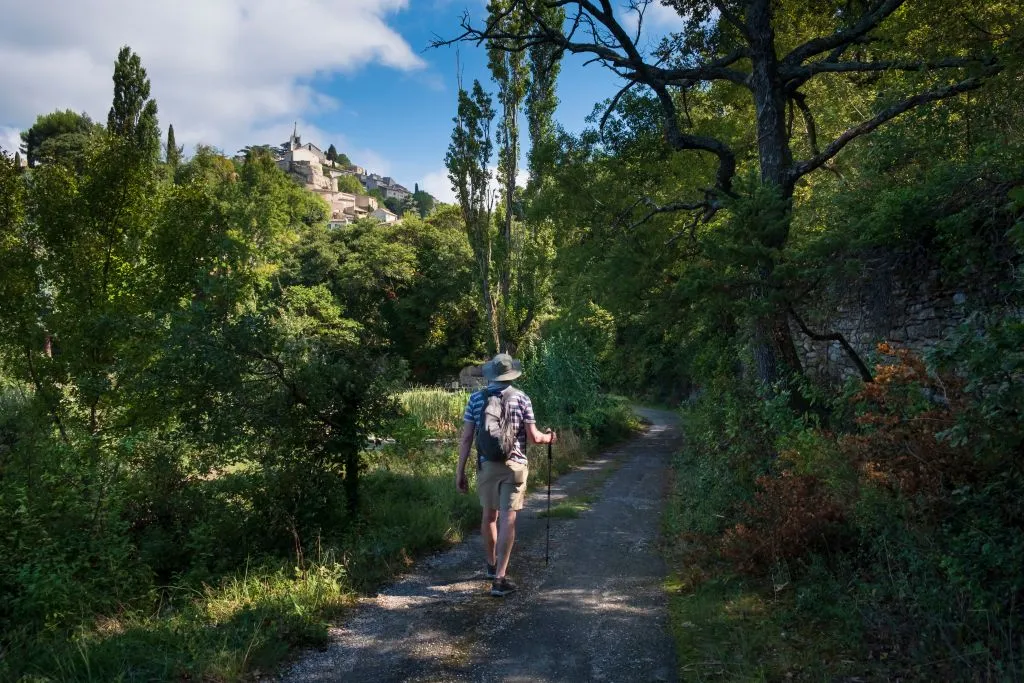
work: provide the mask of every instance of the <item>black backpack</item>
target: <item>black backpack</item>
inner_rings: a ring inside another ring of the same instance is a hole
[[[509,416],[509,400],[519,391],[509,386],[502,389],[486,389],[484,402],[476,428],[475,439],[478,454],[483,460],[505,463],[511,455],[515,444],[516,434],[512,432]]]

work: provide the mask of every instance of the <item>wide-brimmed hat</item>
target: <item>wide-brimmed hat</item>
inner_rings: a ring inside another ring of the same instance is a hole
[[[510,381],[520,377],[522,373],[520,361],[513,358],[508,353],[501,353],[496,355],[489,361],[483,364],[483,371],[484,377],[490,381]]]

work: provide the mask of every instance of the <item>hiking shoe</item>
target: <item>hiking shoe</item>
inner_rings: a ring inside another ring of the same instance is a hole
[[[517,590],[517,586],[506,577],[502,577],[501,579],[495,579],[491,588],[490,595],[496,597],[502,597]]]
[[[496,565],[492,564],[486,564],[485,572],[486,578],[490,579],[492,580],[496,578]]]

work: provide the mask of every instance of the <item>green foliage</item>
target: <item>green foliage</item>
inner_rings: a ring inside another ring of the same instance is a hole
[[[144,155],[155,155],[159,149],[159,135],[157,123],[157,106],[155,100],[150,99],[150,83],[139,56],[131,51],[127,45],[120,49],[115,65],[113,77],[114,85],[113,104],[108,114],[107,129],[110,134],[117,137],[130,140],[135,150]]]
[[[0,157],[0,294],[0,511],[7,523],[0,537],[0,678],[40,675],[62,680],[197,677],[238,679],[280,658],[289,645],[321,641],[325,620],[355,585],[370,585],[409,554],[442,543],[479,512],[451,487],[451,454],[436,456],[429,482],[407,482],[422,472],[393,475],[369,470],[365,444],[398,409],[392,397],[410,358],[419,358],[418,374],[432,381],[478,351],[475,310],[469,295],[472,261],[462,228],[444,214],[387,227],[368,222],[346,230],[328,231],[326,203],[289,181],[266,148],[252,146],[238,163],[202,147],[167,182],[149,84],[139,58],[125,47],[115,67],[115,95],[107,130],[95,133],[75,164],[48,163],[21,175],[6,156]],[[321,541],[346,559],[305,565],[303,551]],[[360,480],[394,501],[361,503]],[[403,486],[420,505],[405,505]]]
[[[525,367],[521,384],[523,389],[531,398],[537,412],[558,425],[567,425],[595,408],[600,402],[599,376],[596,363],[590,351],[579,339],[564,334],[541,340]]]
[[[456,438],[461,432],[463,424],[463,412],[470,395],[464,391],[451,392],[439,389],[422,388],[403,391],[398,400],[404,413],[411,417],[432,436],[444,438]]]
[[[75,113],[71,109],[38,116],[33,126],[21,133],[22,146],[21,151],[25,152],[29,166],[34,167],[39,162],[51,163],[62,162],[75,166],[81,161],[91,138],[102,130],[101,126],[94,124],[88,115]]]
[[[435,200],[432,195],[425,191],[417,189],[413,194],[413,201],[419,212],[420,218],[425,218],[433,212],[435,207]]]
[[[183,149],[177,145],[174,132],[173,125],[169,125],[165,147],[165,161],[172,171],[176,170],[181,161]]]
[[[337,179],[339,192],[345,192],[357,195],[366,195],[367,191],[354,175],[342,175]]]

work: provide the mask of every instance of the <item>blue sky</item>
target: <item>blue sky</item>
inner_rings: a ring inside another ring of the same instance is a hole
[[[303,140],[325,147],[332,143],[356,163],[394,178],[411,188],[416,183],[444,200],[452,197],[444,166],[457,96],[456,48],[428,49],[433,36],[457,36],[461,14],[483,19],[486,0],[101,0],[0,0],[0,60],[6,65],[0,76],[0,147],[13,151],[19,131],[31,125],[36,115],[63,108],[78,109],[103,122],[112,96],[111,74],[118,47],[127,43],[140,55],[148,71],[163,126],[174,123],[178,141],[190,148],[201,141],[231,153],[247,144],[280,143],[287,138],[296,120]],[[560,103],[556,117],[567,130],[579,131],[596,103],[615,93],[615,80],[597,65],[582,67],[583,58],[569,58],[564,65],[558,91]],[[467,44],[458,49],[465,84],[477,77],[491,90],[484,50]],[[651,37],[680,24],[673,11],[654,4],[647,19]]]

